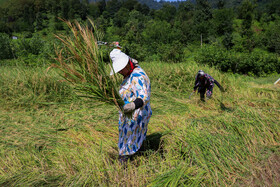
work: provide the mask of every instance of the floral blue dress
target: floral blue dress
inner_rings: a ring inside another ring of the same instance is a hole
[[[120,112],[119,119],[119,140],[118,145],[119,151],[119,155],[131,155],[138,151],[146,137],[148,123],[151,116],[152,112],[150,105],[151,86],[150,81],[147,75],[143,69],[138,65],[133,71],[121,84],[119,92],[121,96],[125,103],[132,102],[137,98],[141,98],[144,102],[144,105],[140,108],[135,110],[132,115],[132,119],[127,117]]]

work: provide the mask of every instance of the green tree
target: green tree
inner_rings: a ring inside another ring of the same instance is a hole
[[[144,20],[146,19],[145,16],[138,11],[136,10],[134,10],[129,13],[129,18],[127,23],[125,26],[126,33],[124,39],[130,43],[134,42],[136,43],[140,43],[142,39],[142,38],[141,34],[144,28]]]
[[[177,29],[172,28],[171,24],[166,21],[156,20],[151,20],[146,24],[146,28],[143,30],[142,35],[144,43],[144,46],[147,48],[150,53],[150,54],[154,54],[158,53],[158,47],[161,45],[170,44],[176,42],[174,41],[178,41],[181,35]]]
[[[252,24],[254,17],[254,10],[256,6],[249,0],[244,0],[239,8],[239,18],[242,19],[241,30],[242,28],[241,34],[244,40],[243,41],[243,46],[250,51],[252,51],[254,46],[254,42],[252,37],[253,35]]]
[[[82,12],[82,8],[80,0],[71,0],[67,2],[69,3],[69,8],[68,17],[70,19],[74,19],[81,18]]]
[[[87,16],[89,12],[89,4],[88,0],[83,0],[81,1],[80,10],[80,18],[81,16],[82,20],[86,20],[87,18]]]
[[[0,33],[0,59],[9,59],[13,57],[12,49],[10,40],[11,40],[8,35],[4,33]]]
[[[49,0],[46,2],[46,6],[47,6],[49,11],[53,14],[55,15],[53,16],[58,16],[60,9],[60,3],[59,5],[60,0],[59,2],[55,0]]]
[[[129,10],[130,11],[132,11],[137,4],[139,4],[137,0],[128,0],[124,1],[124,2],[122,6],[123,7]]]
[[[103,0],[99,1],[96,3],[99,10],[100,16],[103,12],[104,11],[106,10],[106,0]]]
[[[230,33],[230,35],[233,31],[233,27],[234,13],[232,9],[218,9],[213,12],[213,20],[215,31],[216,32],[218,36],[222,36],[226,33]]]
[[[43,14],[41,12],[37,12],[39,13],[36,13],[35,22],[33,23],[34,29],[35,32],[43,29],[44,28],[43,21]]]
[[[5,8],[1,8],[0,6],[0,33],[3,32],[8,33],[9,31],[7,24],[8,17],[7,16],[7,9]]]
[[[201,38],[202,36],[203,42],[208,42],[209,38],[208,37],[212,34],[213,30],[213,27],[210,21],[212,18],[212,12],[211,7],[208,1],[206,0],[196,0],[197,4],[195,6],[195,10],[193,18],[194,29],[193,31],[195,36],[197,40]]]
[[[145,15],[148,15],[150,13],[150,9],[146,4],[142,4],[138,3],[139,4],[135,5],[135,10],[139,11],[140,12]]]
[[[155,19],[164,20],[170,23],[171,23],[171,22],[174,18],[176,14],[176,7],[169,4],[164,4],[162,8],[161,9],[156,11],[155,14]]]
[[[220,9],[226,8],[225,7],[225,0],[219,0],[217,4],[217,8]]]
[[[280,1],[278,0],[271,0],[267,2],[270,2],[267,4],[268,14],[271,15],[272,15],[272,19],[274,20],[278,18],[275,17],[280,16]]]
[[[239,18],[243,20],[242,23],[242,35],[250,38],[253,34],[253,32],[251,28],[253,19],[254,19],[254,10],[256,6],[249,0],[244,0],[239,8]]]
[[[111,18],[114,18],[114,15],[118,12],[121,7],[122,4],[117,0],[111,0],[107,2],[106,10],[109,14],[110,19]]]
[[[101,14],[99,9],[97,3],[91,3],[89,4],[89,8],[88,12],[89,16],[92,16],[94,18],[98,18]]]
[[[41,12],[46,12],[46,5],[45,7],[46,3],[46,0],[34,0],[34,7],[35,13],[40,13],[38,12],[43,13]]]
[[[265,34],[265,39],[266,45],[269,51],[271,52],[275,52],[279,54],[280,54],[280,23],[280,19],[270,23],[268,28]]]
[[[194,39],[195,41],[195,36],[193,19],[194,13],[194,4],[188,1],[180,4],[177,12],[174,25],[175,25],[175,28],[181,31],[180,41],[186,44],[192,42]]]
[[[68,18],[69,9],[69,5],[68,0],[61,0],[60,3],[61,10],[61,14],[60,17],[64,19],[68,19],[69,17]]]
[[[119,11],[115,14],[115,16],[113,20],[115,26],[119,27],[123,27],[127,22],[129,17],[129,10],[123,7],[121,7]]]
[[[228,49],[229,49],[233,46],[232,39],[233,27],[234,13],[232,9],[228,9],[224,8],[222,9],[218,9],[213,12],[213,25],[217,36],[222,37],[222,42],[224,46]]]

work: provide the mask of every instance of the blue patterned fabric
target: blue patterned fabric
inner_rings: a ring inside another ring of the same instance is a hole
[[[119,155],[131,155],[138,151],[146,137],[147,132],[147,128],[149,120],[152,114],[152,111],[150,105],[151,86],[150,81],[147,75],[142,68],[138,65],[133,71],[122,83],[119,92],[122,98],[126,102],[133,102],[136,98],[140,98],[144,101],[144,105],[140,108],[134,111],[131,119],[125,116],[120,112],[119,117],[119,140],[118,144],[119,150]]]

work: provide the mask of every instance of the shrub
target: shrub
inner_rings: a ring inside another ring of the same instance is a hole
[[[280,73],[280,62],[277,57],[277,55],[269,53],[265,51],[260,50],[256,50],[251,53],[244,53],[236,52],[232,50],[228,51],[224,49],[213,46],[205,46],[199,51],[195,57],[195,60],[200,63],[207,64],[218,67],[222,71],[227,72],[231,72],[243,74],[250,74],[258,76],[263,76],[267,74],[270,74],[275,72]]]
[[[4,33],[0,33],[0,60],[5,59],[9,59],[13,58],[13,54],[12,51],[10,39],[8,35]]]
[[[147,56],[148,52],[146,47],[145,47],[141,44],[135,43],[131,43],[124,41],[123,44],[123,49],[126,54],[129,54],[129,56],[139,61],[143,61],[143,60],[148,57]]]
[[[266,32],[266,36],[264,41],[265,41],[269,51],[278,53],[279,55],[280,53],[280,32],[279,34],[280,26],[280,21],[277,22],[273,23],[272,22],[269,26]]]
[[[183,55],[183,46],[179,42],[175,42],[172,44],[166,44],[160,45],[158,50],[159,54],[160,57],[162,61],[171,62],[178,62],[182,61],[184,56]]]
[[[16,56],[19,57],[25,57],[29,55],[29,54],[38,55],[39,55],[42,50],[44,46],[44,41],[37,36],[35,36],[30,39],[25,39],[27,38],[20,39],[16,42],[15,46]]]

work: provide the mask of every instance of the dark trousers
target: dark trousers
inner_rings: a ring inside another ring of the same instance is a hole
[[[212,95],[213,91],[213,87],[209,86],[211,87],[205,88],[207,87],[200,87],[199,86],[198,91],[200,94],[200,99],[203,101],[205,101],[205,94],[207,89],[207,96],[209,99]]]

